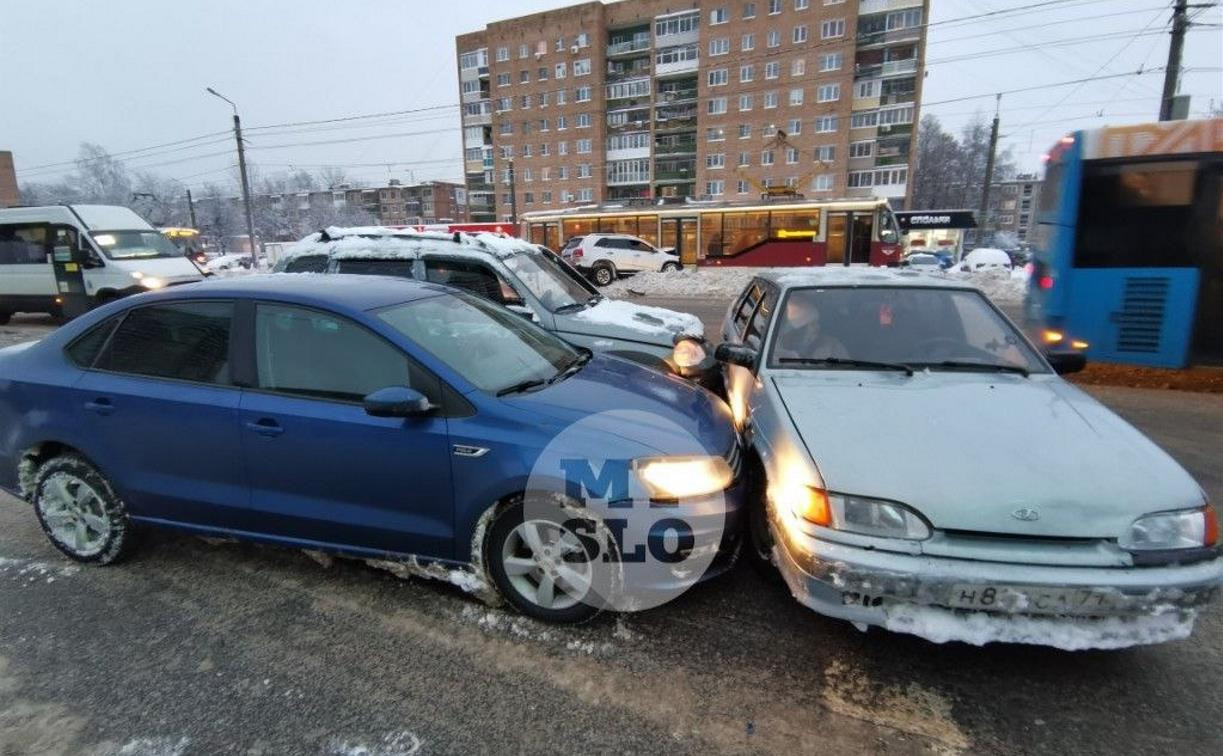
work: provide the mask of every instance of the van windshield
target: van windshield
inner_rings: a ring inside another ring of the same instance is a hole
[[[90,232],[94,242],[109,259],[117,260],[184,257],[184,252],[178,248],[157,230],[113,230]]]

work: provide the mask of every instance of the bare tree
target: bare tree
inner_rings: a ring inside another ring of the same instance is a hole
[[[348,183],[347,174],[343,168],[336,166],[327,166],[318,171],[319,180],[323,188],[335,190],[341,186]]]
[[[227,252],[231,237],[243,233],[241,219],[230,194],[215,184],[207,184],[197,205],[197,221],[201,231],[220,252]]]
[[[980,114],[963,127],[958,138],[944,130],[936,116],[928,114],[922,118],[918,135],[916,173],[914,177],[913,205],[915,209],[975,208],[979,206],[985,178],[985,171],[990,145],[990,125]],[[1009,148],[996,152],[993,182],[1011,177],[1015,174],[1015,166]]]

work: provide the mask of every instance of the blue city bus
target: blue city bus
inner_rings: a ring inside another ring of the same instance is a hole
[[[1086,349],[1089,359],[1165,367],[1183,367],[1189,364],[1223,364],[1223,118],[1163,122],[1076,132],[1065,137],[1050,151],[1032,238],[1034,260],[1025,307],[1027,317],[1047,344]]]

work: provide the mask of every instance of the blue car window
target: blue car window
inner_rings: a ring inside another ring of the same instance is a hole
[[[230,384],[229,365],[229,347],[233,310],[232,302],[184,302],[143,307],[129,311],[93,367],[112,372],[225,385]]]
[[[69,357],[78,367],[87,368],[92,367],[110,335],[122,316],[118,315],[110,318],[95,326],[77,338],[65,349]]]
[[[255,331],[258,386],[264,390],[330,400],[358,402],[373,391],[394,386],[405,386],[419,390],[434,403],[439,402],[436,379],[426,375],[396,347],[359,324],[337,315],[309,309],[281,305],[261,304],[257,306]]]

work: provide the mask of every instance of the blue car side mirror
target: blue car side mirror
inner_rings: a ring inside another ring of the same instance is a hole
[[[427,415],[436,408],[426,397],[417,390],[400,386],[393,386],[378,390],[366,396],[363,401],[365,413],[375,417],[395,417],[406,418]]]

